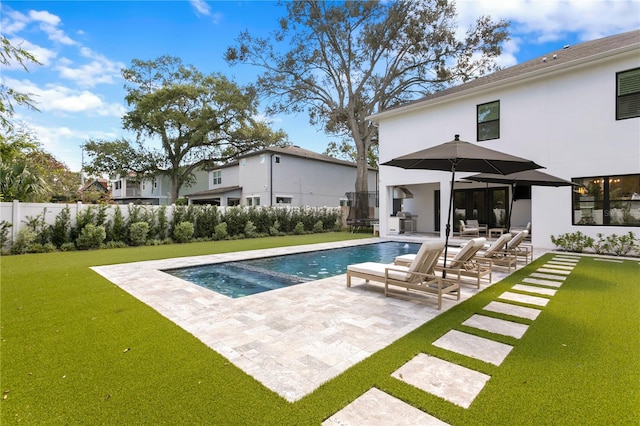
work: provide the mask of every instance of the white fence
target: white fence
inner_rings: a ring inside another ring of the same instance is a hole
[[[12,225],[9,232],[8,239],[13,242],[19,231],[26,227],[26,222],[29,218],[33,218],[45,212],[45,222],[50,225],[55,224],[55,219],[64,208],[69,207],[70,213],[71,225],[74,226],[76,221],[76,217],[78,213],[90,207],[95,209],[100,207],[94,204],[84,204],[80,202],[72,204],[42,203],[24,203],[17,201],[11,202],[0,202],[0,221],[5,221]],[[127,220],[129,215],[129,209],[128,205],[119,205],[107,205],[107,220],[112,220],[114,215],[115,209],[119,208],[125,220]],[[143,205],[135,207],[140,207],[146,209],[158,210],[165,206],[167,220],[171,222],[175,205],[160,206],[156,205]],[[335,207],[323,207],[313,208],[309,207],[306,209],[340,209]],[[227,208],[233,207],[218,206],[218,210],[223,214]],[[298,207],[292,207],[286,206],[278,206],[279,208],[298,209]],[[343,221],[345,216],[343,208]]]

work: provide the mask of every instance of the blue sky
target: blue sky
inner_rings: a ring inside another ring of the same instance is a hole
[[[15,117],[30,127],[46,149],[75,172],[81,168],[81,145],[88,139],[135,138],[121,129],[121,117],[126,111],[121,69],[130,66],[133,59],[152,60],[163,55],[178,56],[186,64],[192,64],[204,73],[221,72],[241,84],[252,83],[262,70],[247,66],[229,67],[222,55],[245,28],[253,35],[266,35],[277,26],[278,18],[284,15],[284,8],[271,1],[34,1],[5,1],[0,2],[0,30],[11,42],[34,54],[43,65],[32,65],[28,73],[16,67],[2,67],[0,78],[4,85],[33,95],[40,113],[19,108]],[[640,0],[457,0],[460,28],[465,29],[480,14],[511,21],[511,40],[505,43],[499,65],[508,66],[528,60],[566,45],[640,28]],[[332,138],[309,125],[307,115],[283,116],[270,117],[274,128],[283,128],[293,144],[322,153]]]

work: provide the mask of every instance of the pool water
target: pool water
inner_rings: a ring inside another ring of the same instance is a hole
[[[346,273],[347,265],[370,261],[386,263],[393,262],[395,257],[403,254],[418,253],[420,243],[384,242],[373,244],[272,257],[167,270],[164,272],[227,296],[237,298],[293,285]]]

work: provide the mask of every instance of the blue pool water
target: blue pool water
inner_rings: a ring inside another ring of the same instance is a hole
[[[347,265],[370,261],[388,263],[392,262],[396,256],[418,252],[420,243],[385,242],[351,247],[334,249],[234,262],[223,263],[176,269],[166,270],[164,272],[233,298],[237,298],[275,289],[346,273]]]

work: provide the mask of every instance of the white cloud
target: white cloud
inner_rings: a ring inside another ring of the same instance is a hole
[[[95,53],[88,48],[82,47],[80,50],[80,55],[94,60],[77,67],[72,67],[73,61],[66,58],[61,59],[58,65],[54,67],[59,73],[61,77],[73,81],[81,87],[93,87],[98,84],[112,84],[116,81],[119,81],[121,69],[125,67],[124,63],[112,61],[101,55]]]
[[[60,161],[64,162],[71,171],[80,171],[82,163],[82,154],[81,145],[90,139],[116,139],[120,135],[115,131],[90,131],[74,129],[64,126],[57,127],[55,126],[33,125],[27,125],[34,133],[37,138],[42,144],[43,149],[53,155]]]
[[[211,13],[211,9],[210,7],[205,1],[201,0],[190,0],[191,5],[192,5],[195,10],[197,15],[204,15],[209,16]]]
[[[224,15],[219,12],[212,12],[210,5],[203,0],[190,0],[190,2],[195,11],[197,16],[211,16],[213,24],[219,24],[222,19]]]
[[[28,80],[3,79],[3,83],[12,88],[20,92],[30,94],[32,98],[35,102],[35,106],[42,112],[47,112],[64,114],[75,113],[85,113],[89,115],[94,115],[116,117],[121,117],[125,110],[121,104],[114,103],[110,104],[105,102],[101,96],[87,90],[77,90],[57,84],[48,84],[43,88],[40,87]]]
[[[509,30],[515,44],[509,48],[515,49],[523,42],[538,44],[566,39],[571,32],[580,41],[586,41],[635,29],[640,26],[640,3],[636,0],[479,0],[458,0],[457,5],[461,30],[466,30],[479,16],[488,15],[494,20],[503,19],[511,22]]]

